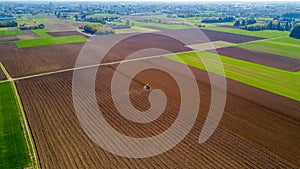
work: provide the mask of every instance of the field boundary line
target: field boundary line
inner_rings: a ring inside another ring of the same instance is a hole
[[[0,61],[0,67],[8,79],[6,82],[10,82],[10,84],[12,88],[14,94],[15,102],[17,106],[19,116],[22,128],[23,128],[23,133],[27,147],[28,152],[30,157],[30,162],[33,168],[36,169],[40,169],[40,166],[36,150],[35,144],[33,140],[31,131],[29,127],[25,112],[19,95],[14,81],[13,80],[10,76],[9,74],[2,63]]]

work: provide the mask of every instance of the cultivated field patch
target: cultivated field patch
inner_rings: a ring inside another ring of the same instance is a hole
[[[263,166],[267,168],[271,167],[292,167],[293,165],[269,151],[249,142],[244,139],[221,127],[219,127],[215,133],[205,144],[198,144],[198,136],[204,121],[203,116],[199,116],[193,129],[183,141],[175,147],[169,151],[160,155],[143,159],[127,158],[116,156],[102,149],[91,141],[83,131],[75,114],[72,104],[71,82],[72,78],[72,72],[63,73],[18,81],[17,84],[28,118],[36,143],[42,168],[63,168],[67,167],[76,168],[82,168],[86,167],[93,168],[122,167],[122,168],[141,167],[157,168],[167,166],[173,168],[179,168],[190,167],[194,168],[219,166],[217,167],[238,167],[238,168]],[[132,136],[141,137],[155,135],[162,132],[165,129],[176,119],[179,106],[178,94],[179,93],[173,80],[165,74],[160,71],[152,70],[140,73],[132,82],[130,86],[130,96],[133,103],[138,109],[145,110],[149,106],[148,99],[149,92],[143,90],[144,83],[150,81],[153,87],[161,88],[166,93],[168,100],[167,107],[163,115],[159,119],[148,124],[138,124],[131,121],[125,121],[118,113],[112,104],[110,88],[110,81],[114,72],[114,66],[103,66],[98,69],[99,75],[96,80],[96,94],[99,107],[103,112],[105,118],[116,130],[127,135]],[[200,114],[204,114],[209,108],[209,90],[202,90],[203,101]],[[244,106],[252,106],[253,103],[246,100],[242,100],[241,107],[229,108],[228,106],[227,113],[230,118],[229,111],[238,112],[242,110]],[[84,85],[86,80],[90,78],[90,73],[88,68],[81,71]],[[164,65],[170,63],[179,64],[161,58],[160,63]],[[259,109],[258,113],[267,113],[266,109],[258,106],[255,106]],[[199,88],[209,89],[209,85],[202,83]],[[229,96],[230,99],[238,99],[233,96]],[[288,132],[295,132],[294,127]],[[83,99],[87,100],[91,99],[83,96]],[[235,124],[240,122],[236,120],[236,123],[226,123],[229,124]],[[247,122],[244,126],[248,127]],[[146,64],[142,62],[138,64]],[[285,126],[285,123],[280,124]]]
[[[297,85],[300,84],[299,74],[274,68],[261,65],[236,59],[231,58],[223,56],[220,56],[220,58],[224,67],[226,77],[244,83],[284,96],[300,101],[300,90]],[[200,58],[193,52],[190,52],[177,55],[171,55],[167,56],[167,58],[193,66],[201,69],[206,70],[208,66],[213,73],[220,74],[222,73],[222,69],[215,64],[217,60],[218,55],[213,53],[203,52],[198,52]],[[209,63],[209,65],[204,65],[201,60],[204,60]]]
[[[85,38],[81,36],[68,36],[64,37],[58,37],[52,38],[54,37],[49,38],[33,39],[26,40],[22,40],[16,41],[16,44],[18,48],[25,48],[30,47],[43,46],[52,45],[63,44],[76,43],[81,42],[85,42],[89,41]]]
[[[264,41],[252,42],[250,43],[237,45],[237,47],[245,48],[251,50],[278,55],[280,55],[284,57],[288,57],[293,58],[300,59],[299,52],[300,54],[300,40],[289,37],[284,37],[282,38],[272,39]]]
[[[20,30],[0,30],[0,36],[4,36],[13,35],[23,34],[24,33]]]
[[[131,23],[134,23],[135,26],[143,27],[145,26],[149,26],[161,28],[173,30],[177,30],[184,29],[192,28],[192,26],[183,25],[177,24],[169,24],[155,23],[147,22],[149,23],[144,22],[140,22],[132,20],[131,19]]]
[[[47,72],[70,68],[74,67],[75,62],[78,55],[84,43],[78,43],[58,45],[54,45],[35,47],[23,48],[19,48],[13,43],[8,43],[6,44],[0,44],[0,49],[1,53],[0,58],[1,61],[4,65],[9,73],[13,77],[19,77]]]
[[[23,134],[23,130],[21,124],[20,113],[21,113],[15,98],[15,94],[14,93],[10,82],[0,83],[0,91],[1,95],[0,100],[0,141],[0,168],[5,169],[20,168],[24,168],[30,166],[30,160],[29,153],[27,149],[26,142]]]
[[[259,52],[241,48],[233,47],[227,47],[219,49],[216,50],[219,55],[221,55],[246,61],[263,65],[273,67],[275,68],[284,70],[294,72],[300,71],[300,60],[298,59],[291,58],[287,57],[283,57],[278,55],[271,54]],[[215,51],[211,51],[209,52],[213,52]]]
[[[41,38],[52,38],[52,36],[48,34],[48,30],[46,29],[35,29],[37,30],[32,30],[32,32],[33,32],[39,36]]]
[[[51,35],[53,37],[57,37],[68,36],[72,36],[76,35],[78,36],[82,36],[88,39],[89,38],[91,37],[87,35],[79,32],[77,31],[64,31],[62,32],[47,32],[47,34]]]
[[[264,38],[272,38],[288,36],[290,32],[286,31],[269,30],[257,31],[249,31],[241,29],[232,28],[217,26],[207,26],[203,28],[200,29],[216,31],[220,32],[224,32],[233,34],[237,34],[241,35],[257,37]]]

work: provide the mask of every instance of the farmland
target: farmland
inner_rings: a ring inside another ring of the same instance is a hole
[[[25,140],[23,134],[23,132],[20,120],[20,110],[17,103],[15,99],[15,95],[10,82],[6,82],[4,83],[0,83],[0,91],[1,95],[0,100],[0,134],[1,132],[0,139],[0,147],[1,151],[0,156],[0,168],[22,168],[30,166],[30,159]]]
[[[65,37],[46,38],[36,39],[22,40],[16,41],[16,43],[17,47],[21,48],[32,47],[39,46],[43,46],[59,44],[77,43],[80,42],[87,42],[88,40],[81,36],[67,36]]]
[[[229,3],[135,2],[3,2],[0,6],[0,28],[0,40],[0,169],[101,168],[300,168],[300,56],[300,39],[289,38],[289,32],[300,20],[300,14],[283,12],[300,10],[300,3],[250,2]],[[89,34],[99,30],[102,34]],[[203,142],[203,136],[208,138]]]
[[[265,90],[285,96],[296,100],[300,101],[300,91],[298,87],[297,87],[300,82],[299,74],[293,73],[294,72],[285,71],[253,63],[243,61],[223,56],[219,56],[223,64],[226,76],[228,78],[242,82]],[[211,53],[199,52],[200,58],[194,53],[185,53],[172,56],[173,55],[167,56],[167,58],[185,63],[186,64],[202,69],[207,69],[207,66],[213,73],[220,74],[221,70],[215,63],[218,55]],[[204,60],[210,64],[204,65],[201,60]]]
[[[233,47],[227,47],[219,49],[216,50],[218,54],[225,56],[227,56],[238,59],[263,65],[283,70],[295,72],[300,71],[300,60],[298,59],[293,58],[285,57],[278,55],[266,53],[259,52],[241,48]],[[215,51],[210,51],[213,52]]]
[[[33,32],[42,38],[52,38],[52,36],[47,33],[49,31],[45,29],[35,29],[37,30],[32,30],[32,32]]]
[[[112,155],[98,147],[88,139],[82,130],[71,105],[71,80],[72,72],[46,76],[33,79],[22,80],[17,83],[18,88],[21,94],[24,106],[26,112],[32,112],[27,114],[29,122],[33,131],[33,135],[36,141],[42,168],[47,168],[55,166],[55,168],[61,168],[69,166],[73,168],[92,167],[108,167],[121,166],[128,168],[132,166],[144,166],[156,168],[162,166],[176,167],[183,166],[190,166],[197,167],[201,166],[238,167],[245,167],[249,165],[253,167],[257,165],[268,167],[289,167],[278,159],[269,152],[259,148],[234,134],[228,133],[227,129],[219,128],[213,137],[206,143],[202,145],[197,143],[197,134],[203,123],[203,118],[209,107],[207,102],[210,94],[205,92],[210,90],[201,90],[203,98],[202,108],[200,114],[204,115],[198,118],[196,125],[190,134],[178,145],[173,149],[161,155],[144,159],[129,159]],[[131,87],[133,102],[138,108],[144,110],[147,106],[142,99],[148,96],[141,90],[145,81],[144,76],[147,76],[153,87],[157,87],[163,89],[168,96],[168,105],[164,115],[153,124],[138,125],[128,121],[124,121],[122,117],[118,116],[116,110],[110,105],[112,101],[109,92],[110,80],[115,68],[108,66],[103,66],[98,70],[106,76],[98,76],[96,83],[96,89],[98,104],[103,111],[106,119],[119,131],[131,136],[142,137],[152,135],[159,133],[169,126],[176,117],[176,113],[178,102],[178,94],[170,87],[172,80],[162,73],[151,71],[139,74],[132,82]],[[228,112],[240,112],[238,107],[231,108],[227,107],[228,115],[225,119],[230,117],[243,118],[247,121],[247,117],[239,117]],[[159,63],[170,66],[175,63],[160,58],[155,64]],[[272,115],[262,107],[256,114]],[[86,69],[81,72],[83,78],[88,78],[89,70]],[[240,108],[244,106],[253,106],[251,102],[244,100],[243,104]],[[201,83],[200,87],[204,88],[209,88],[206,83]],[[236,121],[231,128],[235,128],[234,125],[242,125],[240,121]],[[293,127],[288,130],[292,133],[298,129]],[[35,88],[31,96],[27,94],[32,88]],[[205,72],[198,76],[199,79],[205,77]],[[224,120],[224,123],[230,126],[233,123]],[[153,64],[151,60],[150,63],[139,62],[138,64]],[[38,100],[32,99],[32,95],[37,96]],[[263,130],[270,131],[264,124]],[[233,103],[236,98],[229,96]],[[35,114],[38,105],[40,112]],[[276,136],[283,131],[278,129]],[[276,152],[280,151],[284,147],[278,148]],[[157,77],[164,79],[164,83]],[[284,127],[286,122],[281,121]],[[225,163],[228,159],[231,163]],[[235,149],[238,144],[239,150]],[[251,137],[256,138],[251,133]],[[218,141],[220,137],[223,141]],[[278,139],[274,137],[272,141]],[[272,146],[272,151],[276,148]],[[80,154],[86,154],[84,157]],[[208,157],[204,154],[210,154]],[[129,63],[128,67],[132,67]]]
[[[24,33],[20,30],[0,30],[0,36],[4,36],[13,35],[22,34]]]
[[[183,29],[192,28],[192,26],[183,25],[175,24],[169,24],[155,23],[151,23],[147,22],[149,23],[144,22],[132,21],[130,22],[134,23],[135,26],[143,27],[147,26],[151,26],[161,28],[175,30]]]
[[[285,31],[268,30],[262,31],[250,31],[239,29],[234,28],[230,28],[218,26],[207,26],[201,29],[207,30],[211,30],[220,32],[224,32],[229,33],[243,35],[256,37],[265,38],[272,38],[288,36],[289,34],[289,32]]]
[[[247,49],[254,50],[262,52],[269,53],[277,55],[281,55],[283,57],[288,57],[293,58],[300,59],[299,52],[300,54],[300,47],[299,49],[300,44],[300,40],[288,37],[284,37],[282,38],[272,39],[264,41],[248,43],[246,44],[237,45],[237,47],[245,48]]]

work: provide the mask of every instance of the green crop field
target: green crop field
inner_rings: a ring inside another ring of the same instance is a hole
[[[251,36],[263,38],[272,38],[288,36],[290,32],[286,31],[269,30],[257,31],[249,31],[241,29],[231,28],[215,26],[207,26],[200,29],[202,29],[211,30],[220,32],[224,32],[228,33],[244,35],[249,36]],[[208,25],[210,24],[205,24]]]
[[[296,39],[288,37],[283,37],[285,38],[272,39],[264,41],[251,42],[249,43],[237,45],[236,47],[247,48],[245,49],[253,50],[261,52],[269,53],[279,55],[286,57],[288,57],[300,59],[300,39]]]
[[[52,36],[46,33],[49,31],[45,29],[35,29],[37,30],[32,30],[33,32],[42,38],[52,38]]]
[[[20,114],[19,116],[20,110],[17,105],[13,91],[10,82],[0,83],[0,91],[1,95],[0,100],[0,133],[1,131],[0,138],[0,169],[11,169],[28,167],[30,163],[30,160],[23,133],[20,120]]]
[[[135,26],[141,26],[139,27],[147,26],[151,26],[161,28],[175,30],[183,29],[192,28],[192,26],[183,25],[177,24],[169,24],[155,23],[151,23],[141,22],[133,21],[131,20],[130,22],[135,24]]]
[[[226,77],[246,84],[278,94],[284,96],[288,97],[295,100],[300,101],[300,90],[299,86],[300,82],[300,74],[273,68],[253,63],[231,58],[223,56],[219,56],[223,64]],[[166,58],[187,64],[188,65],[204,70],[209,70],[209,71],[217,74],[222,75],[222,70],[216,61],[219,55],[215,54],[206,52],[197,52],[198,54],[191,52],[184,53],[176,55],[167,55]],[[204,66],[201,60],[210,64]]]
[[[59,44],[77,43],[78,42],[85,42],[89,41],[85,38],[81,36],[66,36],[64,37],[60,37],[44,38],[38,39],[20,40],[15,42],[17,46],[17,47],[21,48],[32,47],[39,46],[43,46]]]
[[[20,30],[0,30],[0,36],[4,36],[13,35],[22,34],[24,33]]]

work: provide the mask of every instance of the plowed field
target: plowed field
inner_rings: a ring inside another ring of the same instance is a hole
[[[234,47],[228,47],[224,48],[216,49],[217,53],[221,55],[230,57],[255,63],[272,67],[293,72],[296,72],[300,70],[300,60],[298,59],[290,58],[272,54],[264,53],[255,51],[251,51],[251,50]]]
[[[17,81],[17,85],[29,122],[37,148],[42,168],[105,168],[109,167],[126,168],[136,167],[141,168],[156,168],[160,167],[181,168],[288,168],[296,167],[291,163],[299,165],[300,156],[298,147],[300,130],[299,119],[290,118],[289,113],[295,113],[299,112],[300,107],[298,102],[245,85],[228,79],[228,93],[225,113],[220,126],[211,138],[204,144],[198,144],[198,138],[210,105],[210,86],[206,72],[192,68],[198,82],[201,99],[199,115],[195,125],[186,138],[175,147],[167,152],[154,157],[139,159],[119,157],[103,150],[89,139],[82,129],[74,111],[72,99],[72,71],[68,72]],[[152,88],[163,90],[167,97],[168,103],[163,115],[153,122],[145,124],[138,124],[124,119],[116,110],[113,105],[110,89],[111,85],[111,79],[117,65],[112,66],[103,66],[99,68],[96,83],[96,95],[99,106],[103,113],[105,118],[115,129],[124,134],[135,137],[147,137],[159,134],[169,127],[175,121],[180,105],[178,87],[169,75],[157,69],[150,69],[139,73],[132,81],[130,87],[130,97],[133,104],[138,110],[146,110],[150,106],[148,100],[149,91],[142,90],[145,83],[150,83]],[[159,64],[172,71],[180,73],[177,69],[179,63],[160,58],[155,60],[139,61],[140,65]],[[80,71],[84,85],[86,80],[90,78],[90,69],[84,69]],[[128,62],[128,69],[132,68],[132,64]],[[115,144],[112,139],[110,144]]]

